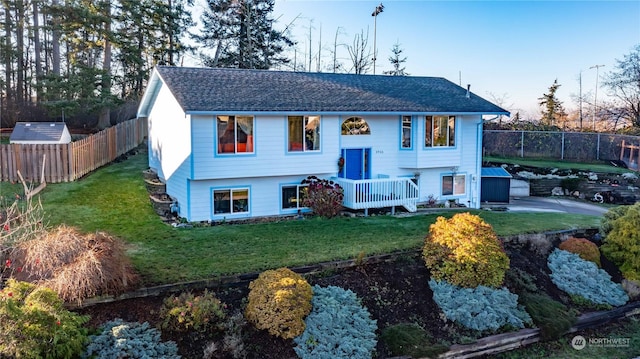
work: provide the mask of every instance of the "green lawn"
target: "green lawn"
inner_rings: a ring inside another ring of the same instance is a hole
[[[544,343],[537,343],[529,345],[525,348],[501,354],[496,358],[507,359],[532,359],[536,358],[553,359],[600,359],[604,358],[617,359],[630,359],[640,356],[640,319],[632,317],[610,325],[606,327],[598,327],[585,332],[569,334],[558,340]],[[580,334],[587,340],[587,344],[582,350],[576,350],[571,346],[571,342],[574,336]],[[599,339],[625,339],[620,345],[605,347]],[[592,339],[593,344],[588,344],[589,339]],[[628,345],[625,340],[629,338]]]
[[[566,169],[574,169],[578,170],[608,173],[616,173],[635,172],[630,170],[612,166],[607,164],[603,161],[596,163],[580,163],[556,160],[540,159],[518,158],[497,157],[485,156],[482,161],[499,162],[513,164],[517,164],[525,166]]]
[[[129,253],[136,268],[148,285],[194,280],[225,274],[249,272],[284,266],[294,266],[330,260],[355,258],[362,252],[368,255],[419,248],[430,225],[440,215],[451,216],[454,212],[430,213],[407,217],[382,216],[362,218],[337,218],[329,220],[318,218],[246,225],[218,225],[213,227],[175,228],[162,223],[151,207],[141,173],[147,166],[146,152],[141,152],[123,161],[102,168],[76,182],[55,184],[49,184],[41,194],[49,225],[65,224],[76,227],[85,232],[104,231],[123,239],[129,244]],[[599,224],[599,217],[552,213],[516,213],[472,211],[481,215],[501,235],[564,229],[594,227]],[[0,196],[12,197],[16,193],[21,193],[21,186],[1,182]]]

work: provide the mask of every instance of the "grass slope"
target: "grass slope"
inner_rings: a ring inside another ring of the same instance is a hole
[[[362,252],[368,255],[419,248],[430,226],[439,215],[450,216],[455,212],[431,213],[405,217],[380,216],[376,217],[292,220],[273,223],[241,225],[222,225],[182,229],[165,225],[152,209],[144,184],[141,171],[148,167],[146,153],[142,151],[125,160],[102,168],[76,182],[49,184],[41,195],[49,224],[53,226],[64,223],[78,228],[84,232],[104,231],[123,239],[130,245],[128,251],[137,270],[142,276],[146,285],[151,285],[201,279],[224,274],[250,272],[285,266],[294,266],[331,260],[355,258]],[[552,213],[510,213],[473,210],[491,224],[499,235],[506,235],[564,229],[593,227],[599,225],[599,217]],[[11,196],[22,191],[19,186],[7,184],[0,187],[0,195]]]
[[[580,170],[586,172],[612,173],[616,173],[620,174],[628,172],[635,172],[631,170],[613,166],[603,161],[595,163],[582,163],[557,160],[543,159],[517,158],[501,157],[485,156],[482,161],[487,162],[503,163],[514,164],[518,164],[522,166],[540,167],[547,168],[569,169]]]

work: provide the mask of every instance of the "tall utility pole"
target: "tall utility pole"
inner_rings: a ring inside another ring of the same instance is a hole
[[[582,101],[583,103],[582,94],[582,70],[580,70],[579,79],[579,123],[580,131],[582,131],[583,125],[583,112]]]
[[[374,39],[373,60],[373,73],[375,76],[376,70],[376,64],[377,50],[376,46],[377,28],[377,15],[383,12],[384,7],[381,2],[375,9],[372,15],[374,18]]]
[[[590,69],[596,68],[596,76],[595,95],[594,99],[593,116],[593,120],[592,118],[593,124],[593,130],[595,133],[596,127],[595,123],[596,119],[596,115],[597,99],[598,81],[599,73],[599,69],[600,67],[604,67],[606,65],[595,65],[590,67]]]

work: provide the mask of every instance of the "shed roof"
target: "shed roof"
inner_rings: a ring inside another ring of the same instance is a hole
[[[495,178],[512,178],[511,174],[508,173],[504,168],[500,167],[482,167],[481,170],[481,177],[488,178],[488,177]]]
[[[443,78],[432,77],[339,74],[236,69],[175,67],[159,66],[154,73],[171,91],[186,113],[220,111],[231,112],[321,112],[422,113],[462,113],[509,114],[506,110],[472,93],[467,98],[467,90]],[[145,107],[150,105],[161,83],[153,78],[141,104],[141,113],[149,113]]]
[[[61,140],[67,125],[63,122],[17,122],[10,136],[10,142],[21,141],[31,141],[52,142],[56,142]]]

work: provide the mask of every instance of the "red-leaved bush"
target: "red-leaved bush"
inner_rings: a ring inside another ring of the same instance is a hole
[[[343,204],[344,195],[342,187],[338,184],[332,181],[321,179],[315,176],[310,176],[301,182],[307,185],[304,192],[303,206],[311,208],[315,214],[327,218],[331,218],[337,216],[343,208],[342,202]]]

